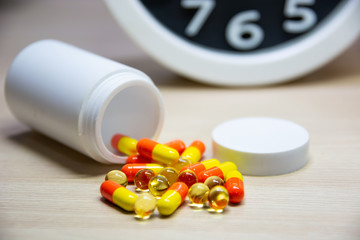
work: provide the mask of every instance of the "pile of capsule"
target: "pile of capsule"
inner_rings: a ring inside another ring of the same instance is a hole
[[[166,216],[171,215],[184,201],[187,195],[191,203],[188,205],[198,208],[207,207],[210,212],[222,212],[229,202],[233,203],[237,203],[241,202],[244,196],[244,187],[242,174],[238,172],[235,164],[231,162],[227,162],[221,163],[215,159],[200,161],[205,150],[205,146],[203,142],[198,140],[194,141],[190,146],[186,148],[185,143],[180,140],[174,140],[165,144],[161,144],[149,139],[144,138],[138,141],[135,139],[119,134],[115,134],[111,140],[111,144],[113,148],[122,153],[128,155],[126,163],[120,170],[115,170],[108,172],[100,188],[101,195],[106,199],[118,206],[127,211],[135,211],[135,217],[141,219],[148,219],[157,207],[159,214]],[[134,183],[136,187],[136,192],[142,192],[139,196],[126,188],[128,182]]]

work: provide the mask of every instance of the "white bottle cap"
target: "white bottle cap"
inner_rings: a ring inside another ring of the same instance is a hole
[[[246,175],[256,175],[260,176],[275,175],[287,173],[294,171],[304,166],[308,160],[308,156],[309,134],[306,129],[299,125],[290,121],[281,119],[261,117],[250,117],[231,120],[218,125],[212,132],[213,148],[214,157],[222,161],[233,161],[237,166],[239,171]]]
[[[125,163],[126,157],[121,155],[111,147],[111,138],[114,134],[119,133],[135,138],[157,138],[163,125],[164,109],[162,98],[158,90],[149,77],[143,73],[137,70],[119,63],[55,40],[42,40],[31,44],[21,51],[14,60],[7,75],[5,90],[6,98],[9,108],[18,119],[31,127],[68,146],[83,153],[100,162],[109,163]]]

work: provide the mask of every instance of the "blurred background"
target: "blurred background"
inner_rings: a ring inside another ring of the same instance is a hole
[[[87,1],[81,0],[32,0],[28,1],[24,0],[0,0],[0,19],[1,23],[0,30],[0,73],[1,81],[3,81],[6,72],[14,56],[24,47],[32,42],[46,38],[52,38],[67,42],[103,56],[129,65],[138,68],[148,74],[158,84],[199,85],[192,82],[187,81],[179,77],[157,64],[130,40],[118,25],[111,15],[103,1],[97,0],[91,0]],[[347,51],[357,53],[347,57],[352,59],[335,60],[329,65],[325,67],[325,71],[338,72],[336,68],[345,68],[341,72],[345,74],[349,71],[357,71],[359,65],[360,51],[359,40]],[[304,78],[299,81],[314,80],[313,74]],[[347,56],[345,52],[341,57]],[[323,68],[318,71],[324,71]]]
[[[103,56],[126,64],[142,70],[161,83],[165,78],[168,85],[174,77],[174,75],[157,64],[153,61],[141,50],[131,42],[115,21],[108,10],[104,2],[100,0],[48,0],[0,0],[0,78],[2,83],[7,70],[16,54],[24,47],[33,42],[42,39],[50,38],[60,40]]]

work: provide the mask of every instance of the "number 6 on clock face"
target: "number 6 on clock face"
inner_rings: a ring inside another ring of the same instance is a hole
[[[247,86],[260,85],[283,82],[303,75],[323,65],[336,56],[354,41],[360,31],[360,0],[244,0],[105,0],[113,14],[131,37],[151,55],[161,63],[178,73],[198,81],[217,85],[234,86]]]
[[[255,48],[260,45],[264,38],[264,33],[260,26],[250,22],[260,21],[260,13],[255,10],[249,10],[237,14],[231,19],[226,28],[226,39],[230,46],[236,49],[245,50],[249,50]]]

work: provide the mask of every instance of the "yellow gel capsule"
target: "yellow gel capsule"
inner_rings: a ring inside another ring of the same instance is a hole
[[[136,218],[144,220],[149,219],[154,211],[156,207],[156,200],[154,196],[148,193],[141,193],[137,198],[134,205],[134,209],[136,214],[135,217]]]
[[[159,175],[161,175],[165,177],[166,177],[166,178],[169,182],[169,184],[170,186],[174,184],[178,179],[178,174],[177,170],[171,167],[165,167],[167,168],[163,168],[159,173]]]
[[[189,170],[184,170],[186,171],[181,172],[178,177],[178,182],[184,182],[188,187],[189,188],[194,184],[198,182],[198,180],[196,175],[193,171]]]
[[[108,172],[105,177],[105,180],[111,180],[118,183],[119,184],[125,187],[127,186],[128,182],[128,181],[127,177],[125,173],[119,170],[113,170],[109,172]]]
[[[149,191],[148,188],[148,184],[152,177],[153,177],[156,175],[154,171],[150,169],[148,169],[144,168],[146,169],[142,169],[136,173],[134,180],[134,183],[137,188],[136,187],[135,191]]]
[[[184,159],[180,157],[178,161],[177,162],[170,165],[169,166],[174,168],[178,171],[179,171],[183,168],[188,166],[191,165],[191,161],[187,159]]]
[[[210,209],[208,210],[211,212],[223,212],[224,208],[228,205],[229,199],[229,194],[225,187],[221,186],[222,185],[218,185],[209,190],[210,191],[208,197]]]
[[[220,185],[224,185],[224,180],[217,176],[212,176],[208,178],[207,178],[205,182],[203,183],[208,186],[209,189],[211,189],[215,186]]]
[[[200,208],[204,206],[208,199],[209,190],[208,186],[203,183],[194,183],[189,190],[188,195],[188,197],[191,202],[192,203],[188,206]]]
[[[161,175],[156,175],[158,176],[154,176],[149,182],[149,183],[148,187],[152,195],[159,199],[167,190],[170,187],[169,182],[165,177]]]

